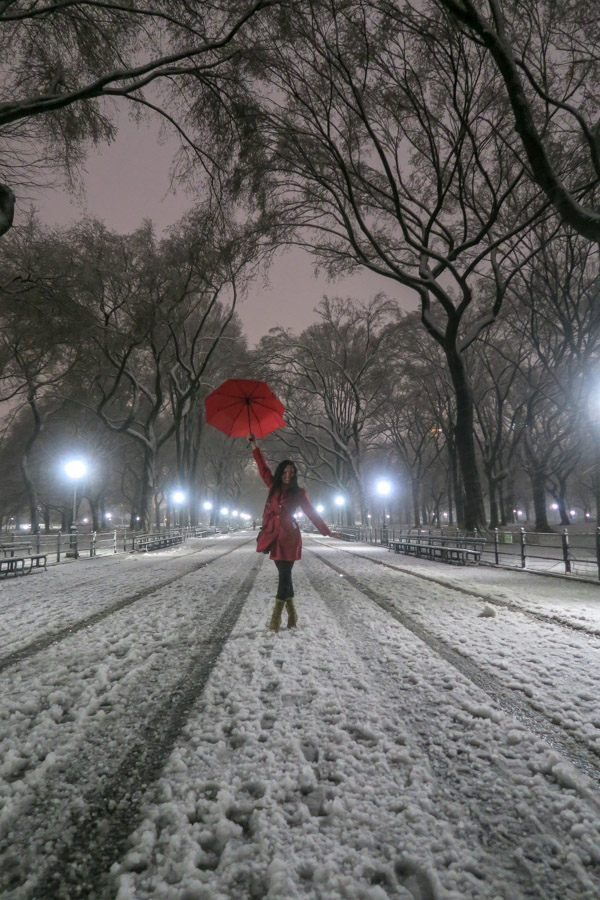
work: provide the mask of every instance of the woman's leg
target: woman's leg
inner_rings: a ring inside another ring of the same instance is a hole
[[[297,622],[297,614],[293,600],[294,594],[292,579],[292,575],[293,561],[286,561],[278,560],[276,563],[279,574],[279,582],[277,594],[277,602],[284,600],[288,615],[287,627],[292,628],[296,626]]]
[[[278,631],[281,623],[281,618],[284,604],[286,605],[288,613],[288,628],[296,626],[297,617],[293,603],[293,599],[294,594],[291,574],[294,561],[275,560],[279,576],[278,586],[275,603],[269,628],[273,631]]]
[[[293,561],[279,560],[274,560],[279,574],[279,579],[278,588],[276,596],[277,600],[287,600],[293,598],[294,595],[292,579],[292,573]]]

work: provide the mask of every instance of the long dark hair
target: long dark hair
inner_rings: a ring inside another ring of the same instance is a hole
[[[284,486],[282,479],[283,473],[288,464],[292,466],[294,471],[292,479],[287,487],[290,494],[292,495],[296,493],[300,490],[297,480],[297,468],[295,463],[291,460],[285,459],[278,464],[273,475],[273,482],[269,491],[268,498],[269,499],[279,490]]]

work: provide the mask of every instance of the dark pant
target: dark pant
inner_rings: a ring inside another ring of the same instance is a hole
[[[294,597],[294,593],[292,581],[292,573],[293,561],[275,560],[275,564],[278,570],[279,576],[278,591],[277,589],[276,599],[281,600],[286,600]]]

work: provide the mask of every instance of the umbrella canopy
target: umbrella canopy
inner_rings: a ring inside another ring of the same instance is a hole
[[[245,379],[228,379],[205,398],[206,422],[231,437],[245,436],[250,432],[261,439],[271,432],[286,425],[282,417],[285,407],[271,391],[265,382]]]

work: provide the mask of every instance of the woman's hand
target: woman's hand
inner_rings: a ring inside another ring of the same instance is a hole
[[[257,448],[256,438],[255,437],[252,432],[248,432],[247,439],[249,444],[252,449],[253,450]]]

